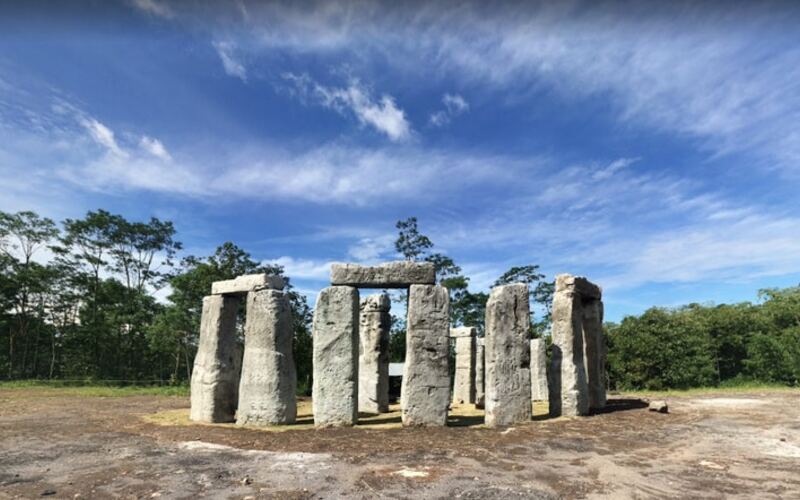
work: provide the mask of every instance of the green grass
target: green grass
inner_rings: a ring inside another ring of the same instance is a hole
[[[684,389],[650,390],[642,390],[620,391],[620,394],[625,396],[644,397],[687,396],[710,394],[722,394],[752,392],[777,392],[800,391],[797,387],[791,387],[784,384],[767,383],[741,380],[729,380],[715,387],[704,387]]]
[[[152,385],[148,386],[138,385],[128,385],[124,386],[100,383],[96,381],[57,381],[22,380],[20,381],[0,381],[0,391],[21,392],[33,392],[39,394],[63,395],[93,397],[118,397],[152,395],[169,396],[189,396],[189,385],[165,386]]]

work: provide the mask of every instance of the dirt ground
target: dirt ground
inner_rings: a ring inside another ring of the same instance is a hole
[[[800,391],[731,392],[669,398],[670,414],[650,413],[638,399],[612,396],[608,410],[590,417],[549,419],[539,411],[533,422],[505,429],[486,429],[478,412],[459,409],[447,428],[399,429],[397,413],[373,418],[372,425],[346,429],[313,430],[308,424],[276,432],[221,425],[191,425],[186,418],[188,398],[163,396],[81,397],[44,389],[0,389],[0,498],[192,498],[200,496],[211,498],[589,498],[800,498]]]

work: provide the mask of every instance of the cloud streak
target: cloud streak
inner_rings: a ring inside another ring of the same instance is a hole
[[[283,73],[283,78],[292,85],[294,93],[302,99],[336,111],[342,115],[353,114],[361,125],[367,125],[384,134],[391,140],[397,142],[408,140],[411,136],[411,125],[407,119],[403,110],[398,108],[393,97],[385,94],[375,100],[368,89],[357,80],[353,79],[344,87],[331,87],[322,85],[312,79],[306,74]]]
[[[212,44],[221,60],[225,73],[230,76],[238,78],[244,82],[247,82],[247,70],[243,63],[238,58],[236,54],[236,46],[233,42],[227,41],[216,41]]]

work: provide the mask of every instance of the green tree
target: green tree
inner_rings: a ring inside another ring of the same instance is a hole
[[[0,212],[0,250],[11,267],[13,277],[9,277],[14,283],[11,287],[16,291],[12,305],[15,311],[16,325],[9,332],[7,369],[9,378],[14,377],[15,345],[18,338],[25,342],[21,363],[21,372],[25,373],[30,337],[30,329],[34,321],[31,301],[32,295],[42,290],[42,266],[32,260],[34,255],[58,235],[58,231],[53,221],[30,211],[12,213]]]
[[[669,388],[685,388],[712,385],[716,379],[711,338],[701,322],[689,312],[652,308],[639,317],[627,317],[618,325],[606,325],[607,330],[609,375],[612,386],[621,389],[642,389],[659,390]]]

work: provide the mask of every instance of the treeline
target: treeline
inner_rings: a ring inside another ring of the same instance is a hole
[[[212,282],[250,273],[263,272],[280,275],[284,270],[278,266],[265,266],[253,260],[248,253],[231,243],[222,244],[213,255],[205,257],[187,256],[176,262],[176,255],[181,249],[172,223],[153,218],[146,222],[134,222],[102,210],[88,212],[83,219],[67,219],[59,226],[53,221],[32,212],[0,213],[0,341],[6,348],[0,350],[0,379],[71,379],[116,381],[123,383],[160,381],[175,383],[189,379],[198,338],[202,297],[209,293]],[[310,383],[310,312],[304,296],[293,292],[290,285],[296,336],[295,343],[300,381]],[[167,304],[158,302],[154,295],[168,284],[172,285]]]
[[[172,223],[155,218],[145,222],[135,222],[103,210],[89,211],[83,219],[67,219],[60,224],[32,212],[0,213],[0,347],[0,379],[72,379],[94,381],[185,383],[190,378],[198,339],[202,301],[214,281],[260,272],[284,276],[281,266],[264,265],[252,259],[246,251],[227,241],[211,255],[177,257],[182,247]],[[469,279],[449,256],[433,251],[434,243],[418,231],[415,217],[397,222],[396,250],[407,260],[433,262],[440,283],[450,289],[453,325],[482,325],[488,294],[468,291]],[[300,392],[309,392],[312,381],[311,311],[304,296],[295,292],[286,276],[294,317],[294,352]],[[538,265],[514,267],[499,277],[495,284],[526,282],[531,288],[531,301],[544,311],[539,320],[532,323],[531,336],[543,335],[549,327],[549,306],[553,285],[538,272]],[[405,324],[401,314],[394,315],[390,349],[393,360],[402,361],[405,355]],[[169,284],[167,302],[155,300],[157,293]],[[402,311],[406,298],[404,293],[396,293],[397,310]],[[243,321],[239,321],[239,335],[243,339]],[[244,320],[244,303],[239,318]]]
[[[258,272],[283,275],[281,266],[262,264],[231,242],[223,243],[211,256],[178,256],[182,248],[172,223],[155,218],[145,222],[132,221],[100,209],[88,212],[83,219],[68,219],[59,224],[32,212],[0,213],[0,379],[68,379],[137,382],[185,383],[190,377],[198,339],[202,298],[209,293],[212,282]],[[605,325],[609,347],[608,370],[611,389],[655,389],[711,386],[743,380],[797,385],[800,378],[800,288],[762,291],[760,304],[705,306],[694,304],[678,309],[651,309],[641,315]],[[429,261],[436,267],[439,283],[450,289],[452,324],[476,326],[482,332],[488,293],[468,291],[469,279],[451,257],[435,251],[432,240],[419,232],[415,217],[397,222],[396,252],[409,261]],[[549,337],[553,282],[540,273],[536,264],[513,267],[496,279],[494,286],[523,281],[529,285],[531,306],[531,337]],[[311,311],[304,296],[295,292],[286,276],[294,318],[294,352],[300,392],[309,392],[312,381]],[[394,314],[389,354],[394,362],[405,359],[405,322],[400,313]],[[406,293],[392,292],[397,311],[404,311]],[[170,290],[165,302],[154,299],[160,290]],[[243,340],[243,321],[239,321],[239,334]],[[244,304],[239,316],[244,319]]]
[[[609,323],[605,325],[609,350],[608,359],[608,370],[611,387],[618,389],[654,389],[702,387],[749,382],[775,383],[797,386],[800,380],[800,287],[782,289],[766,289],[759,293],[760,303],[708,306],[692,304],[676,309],[650,308],[643,315],[627,317],[619,324]]]

